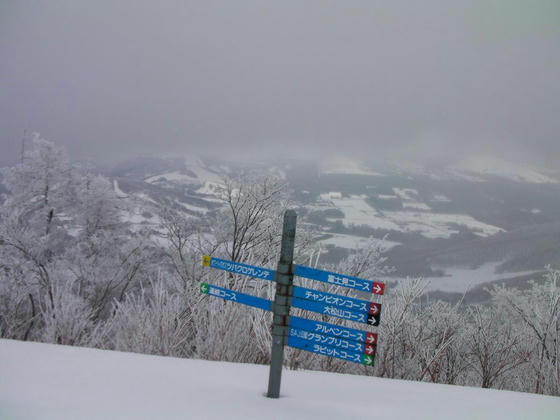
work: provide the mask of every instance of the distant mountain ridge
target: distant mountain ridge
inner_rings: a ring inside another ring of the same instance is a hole
[[[387,164],[378,167],[344,159],[319,164],[305,161],[285,160],[255,164],[234,163],[196,156],[185,158],[152,158],[132,160],[109,169],[105,172],[118,183],[119,194],[127,194],[139,204],[137,223],[154,223],[155,206],[173,208],[204,220],[207,215],[220,207],[219,188],[223,176],[235,176],[247,171],[284,177],[287,182],[301,222],[309,223],[323,233],[323,262],[336,261],[358,247],[368,237],[381,239],[387,235],[386,249],[391,263],[397,267],[396,275],[442,275],[441,267],[467,266],[476,267],[488,262],[500,262],[500,270],[513,272],[542,269],[544,264],[560,264],[560,184],[552,174],[524,167],[515,173],[516,166],[505,163],[490,165],[495,160],[485,159],[486,166],[475,161],[455,165],[448,168],[409,168]],[[142,220],[142,208],[151,216]]]

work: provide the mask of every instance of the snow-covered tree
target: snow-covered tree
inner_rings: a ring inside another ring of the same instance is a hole
[[[423,293],[424,288],[423,279],[415,278],[402,282],[386,296],[382,312],[379,333],[379,341],[376,360],[376,375],[383,377],[409,379],[417,377],[418,367],[413,360],[417,349],[412,348],[408,340],[410,334],[409,329],[414,327],[417,315],[414,307]]]
[[[506,318],[510,315],[505,314],[493,307],[472,306],[468,308],[468,315],[470,322],[466,336],[465,344],[468,356],[471,362],[470,366],[475,373],[482,388],[488,388],[497,386],[502,387],[505,385],[499,382],[510,371],[527,362],[529,356],[520,344],[523,339],[518,328]]]
[[[120,219],[116,196],[108,180],[100,176],[93,176],[70,164],[61,149],[36,135],[21,164],[3,170],[3,183],[10,193],[0,207],[0,257],[2,269],[0,273],[0,325],[2,336],[61,341],[66,334],[59,334],[63,314],[68,314],[63,306],[67,304],[76,310],[79,306],[84,322],[106,318],[113,299],[122,300],[135,281],[146,258],[142,241],[129,234]],[[85,342],[70,334],[72,342]]]
[[[95,347],[101,344],[102,338],[104,333],[102,325],[94,322],[94,311],[87,301],[78,294],[76,290],[76,282],[69,276],[61,272],[57,272],[52,287],[53,301],[54,305],[45,305],[41,307],[41,313],[44,326],[41,332],[40,341],[58,344]]]
[[[529,361],[530,370],[524,378],[527,391],[556,395],[560,395],[560,271],[548,267],[542,282],[531,281],[529,290],[520,290],[503,286],[497,286],[491,291],[494,302],[499,306],[499,311],[507,316],[507,322],[512,323],[516,329],[521,329],[522,341],[530,356]]]
[[[2,309],[4,319],[21,316],[28,317],[29,321],[20,320],[20,324],[27,323],[23,339],[33,334],[32,329],[37,326],[40,311],[48,305],[52,309],[55,305],[53,285],[53,272],[55,264],[55,256],[63,253],[67,245],[68,235],[62,227],[64,211],[68,208],[66,200],[70,194],[72,181],[70,167],[64,153],[50,142],[46,141],[35,135],[30,149],[22,162],[11,168],[7,168],[2,171],[4,184],[10,193],[0,208],[0,257],[3,267],[3,291],[18,289],[18,305],[10,310],[9,306]],[[17,334],[17,328],[11,331]]]
[[[115,301],[115,310],[110,322],[110,347],[118,350],[179,357],[193,357],[193,343],[189,341],[191,335],[189,331],[191,325],[190,318],[192,313],[186,311],[180,295],[169,291],[161,277],[156,280],[151,279],[148,288],[142,287],[138,293],[129,293],[124,301]]]
[[[218,215],[213,233],[227,259],[240,262],[246,262],[250,261],[257,265],[269,264],[271,257],[276,264],[276,249],[280,242],[283,214],[288,205],[286,184],[282,179],[271,176],[258,176],[247,174],[233,179],[229,178],[224,179],[221,195],[224,204],[223,209]]]

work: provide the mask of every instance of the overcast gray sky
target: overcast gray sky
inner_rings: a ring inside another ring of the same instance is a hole
[[[0,0],[0,165],[16,159],[23,130],[33,131],[68,148],[72,157],[111,160],[142,154],[196,153],[262,157],[274,153],[323,158],[331,154],[402,157],[426,160],[456,159],[469,154],[492,154],[553,166],[560,160],[560,1],[546,1],[356,1],[296,0],[268,1],[44,1]]]

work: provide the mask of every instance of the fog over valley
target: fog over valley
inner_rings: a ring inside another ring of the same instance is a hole
[[[322,159],[340,155],[378,160],[391,159],[433,164],[460,161],[473,155],[500,157],[513,162],[555,168],[559,154],[560,68],[560,6],[553,0],[526,5],[525,1],[463,2],[438,0],[420,4],[355,1],[350,3],[285,1],[274,5],[255,1],[158,3],[139,1],[80,3],[65,1],[46,3],[4,1],[0,6],[0,125],[1,165],[16,162],[23,133],[36,131],[67,148],[73,158],[115,162],[137,155],[203,152],[211,155],[244,159],[284,157]]]

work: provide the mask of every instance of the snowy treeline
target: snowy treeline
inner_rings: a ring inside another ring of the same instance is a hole
[[[201,267],[201,255],[206,254],[274,269],[277,262],[282,216],[289,203],[286,185],[278,178],[250,174],[240,179],[225,179],[221,191],[222,208],[204,222],[167,209],[158,211],[161,223],[157,230],[132,229],[125,217],[131,208],[131,198],[118,197],[108,179],[89,170],[71,165],[62,150],[37,136],[18,165],[2,170],[2,182],[8,192],[0,202],[0,337],[165,355],[256,363],[269,363],[271,314],[199,294],[201,280],[272,300],[274,284]],[[509,389],[560,396],[560,271],[548,268],[545,278],[522,291],[498,286],[491,290],[492,304],[484,306],[455,305],[423,298],[423,279],[411,279],[385,292],[375,368],[370,368],[293,349],[286,349],[286,366],[414,380]],[[390,271],[378,243],[373,242],[335,266],[321,268],[371,279]],[[299,220],[295,261],[305,265],[321,263],[313,235]],[[329,291],[356,296],[352,292],[330,287]],[[306,313],[305,317],[339,322]]]

